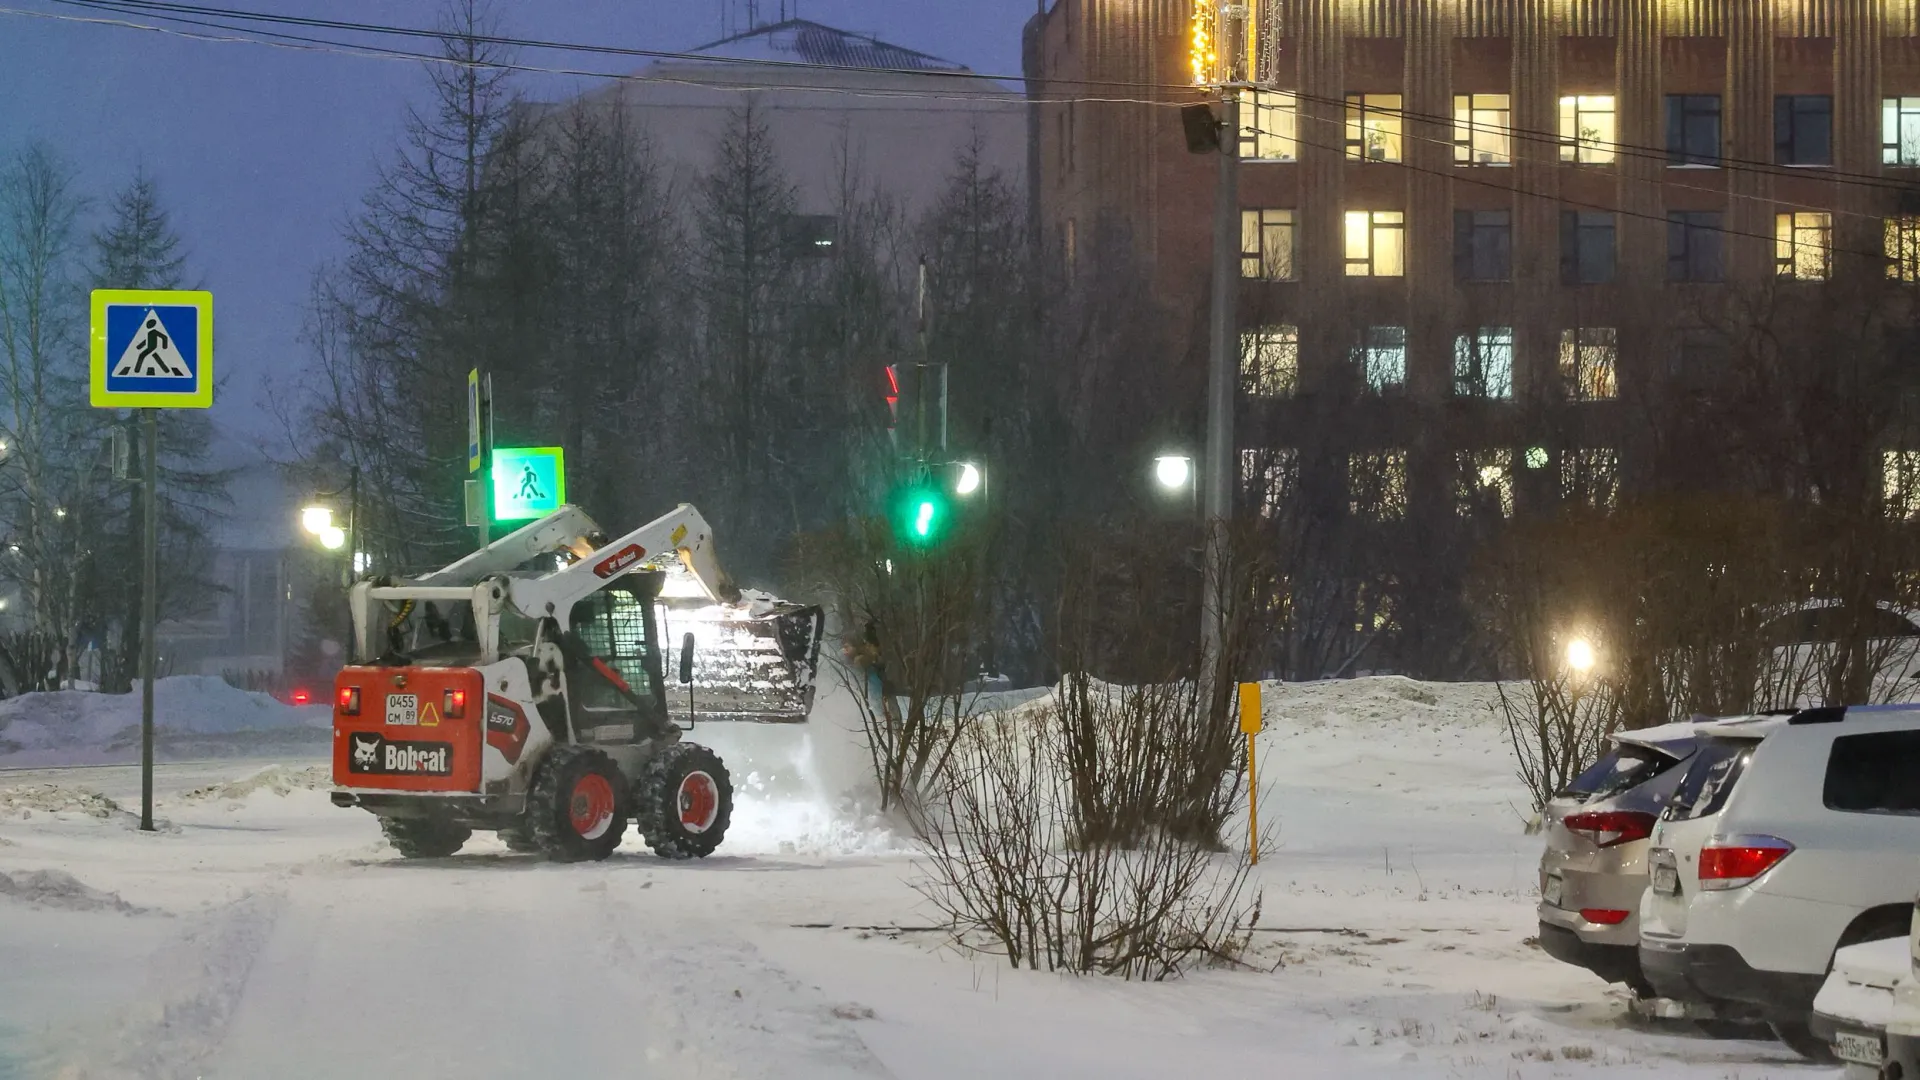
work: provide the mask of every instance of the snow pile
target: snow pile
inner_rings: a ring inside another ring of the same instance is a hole
[[[67,873],[57,870],[40,870],[10,874],[0,871],[0,896],[20,901],[33,906],[81,911],[113,910],[128,913],[134,913],[144,910],[126,902],[117,894],[92,888]]]
[[[182,801],[242,801],[261,791],[284,797],[295,791],[315,790],[332,786],[331,771],[327,766],[295,768],[275,764],[241,780],[202,787],[182,793],[179,797]]]
[[[125,812],[115,801],[94,790],[53,784],[32,784],[0,790],[0,814],[28,818],[36,811],[54,814],[73,813],[103,819]]]
[[[163,750],[177,753],[218,754],[269,745],[323,743],[331,718],[326,706],[290,707],[265,694],[239,690],[213,676],[173,676],[154,683],[156,740]],[[132,758],[138,753],[142,695],[67,690],[28,694],[0,702],[0,731],[4,731],[8,755],[21,764],[94,763]]]

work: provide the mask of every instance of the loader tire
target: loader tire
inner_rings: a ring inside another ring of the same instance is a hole
[[[733,798],[730,776],[720,756],[704,746],[683,742],[667,745],[645,765],[634,792],[637,826],[654,852],[662,858],[677,860],[706,857],[720,846],[730,822]]]
[[[437,817],[383,817],[379,818],[382,830],[389,843],[405,858],[435,858],[451,856],[459,851],[471,834],[471,828]]]
[[[622,840],[629,811],[627,782],[612,759],[602,751],[574,744],[555,745],[541,765],[527,799],[526,818],[533,842],[548,858],[563,862],[605,860]]]

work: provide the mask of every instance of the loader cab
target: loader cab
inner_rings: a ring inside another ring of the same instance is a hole
[[[662,574],[652,571],[624,575],[573,606],[569,619],[566,672],[571,725],[582,743],[628,743],[652,738],[669,726],[664,669],[654,614],[662,583]]]

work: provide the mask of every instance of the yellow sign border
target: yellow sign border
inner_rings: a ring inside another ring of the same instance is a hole
[[[90,321],[90,405],[102,408],[211,408],[213,403],[213,294],[208,291],[180,290],[101,290],[91,292]],[[107,354],[106,308],[111,305],[194,306],[198,313],[197,389],[193,394],[171,394],[144,392],[109,392],[105,386],[110,362]]]

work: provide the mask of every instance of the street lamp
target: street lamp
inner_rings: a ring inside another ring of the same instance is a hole
[[[300,520],[305,531],[317,537],[323,537],[329,529],[334,528],[332,507],[320,505],[310,505],[301,509]]]
[[[347,538],[345,530],[330,524],[318,532],[318,537],[322,546],[329,550],[336,551],[345,546]]]
[[[955,484],[955,494],[964,497],[971,496],[981,488],[983,478],[981,470],[976,464],[969,462],[963,462],[960,466],[959,476]]]
[[[1584,638],[1575,638],[1566,646],[1566,661],[1569,668],[1580,675],[1590,671],[1595,665],[1597,657],[1593,645]]]
[[[1168,490],[1176,490],[1188,485],[1192,475],[1192,458],[1185,456],[1166,455],[1155,458],[1155,476],[1158,483]]]

